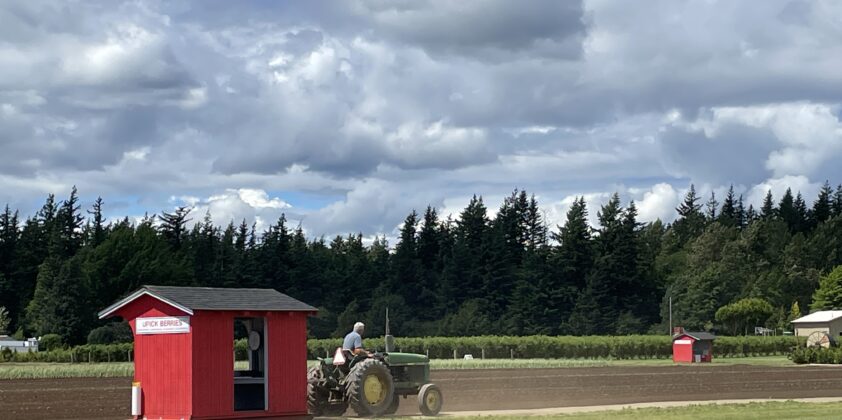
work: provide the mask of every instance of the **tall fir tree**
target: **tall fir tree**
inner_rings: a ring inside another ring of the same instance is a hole
[[[834,193],[828,181],[825,181],[812,208],[810,222],[810,227],[814,229],[817,225],[826,221],[832,216],[833,208],[833,195]]]
[[[717,212],[719,207],[719,203],[716,198],[714,191],[711,191],[710,197],[706,204],[706,216],[707,220],[711,222],[717,220]]]
[[[677,244],[679,248],[684,246],[688,241],[700,234],[704,227],[705,220],[701,210],[700,198],[696,193],[694,185],[692,183],[682,202],[676,209],[678,216],[673,226],[677,240]]]
[[[774,204],[773,197],[771,189],[769,189],[765,195],[763,203],[761,207],[760,216],[765,219],[767,219],[775,217],[777,212]]]
[[[832,211],[832,216],[836,217],[842,215],[842,184],[839,184],[836,189],[833,200]]]

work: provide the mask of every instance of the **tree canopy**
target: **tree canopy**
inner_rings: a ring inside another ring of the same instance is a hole
[[[432,205],[420,212],[410,209],[392,245],[382,236],[367,241],[360,232],[325,238],[308,236],[302,226],[290,226],[283,216],[262,232],[243,220],[217,225],[211,214],[197,215],[187,206],[132,222],[126,218],[106,220],[103,212],[109,204],[100,198],[83,211],[75,187],[63,201],[49,194],[40,210],[27,216],[6,206],[0,215],[0,307],[7,308],[8,330],[19,335],[60,334],[66,344],[84,343],[92,330],[106,325],[94,313],[142,284],[273,288],[320,308],[320,315],[310,320],[310,333],[316,337],[340,335],[359,319],[370,324],[369,334],[382,334],[385,308],[389,307],[393,330],[399,335],[534,334],[612,334],[668,332],[668,301],[672,299],[674,324],[694,329],[709,328],[740,334],[753,326],[785,326],[802,309],[842,308],[842,214],[842,187],[834,189],[827,182],[810,206],[800,192],[789,190],[777,202],[769,192],[757,213],[731,187],[719,202],[714,194],[705,205],[692,184],[669,224],[658,220],[641,224],[635,202],[623,202],[617,193],[601,206],[589,208],[583,196],[573,200],[561,225],[549,227],[536,197],[516,189],[491,213],[481,196],[474,196],[460,214],[443,216]],[[101,341],[114,335],[107,327],[90,336]],[[588,214],[596,214],[596,225],[589,224]]]

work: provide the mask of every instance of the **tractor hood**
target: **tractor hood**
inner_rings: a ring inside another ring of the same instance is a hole
[[[429,359],[426,355],[419,354],[392,352],[386,355],[386,360],[389,365],[402,365],[425,364],[429,364]]]
[[[429,359],[426,355],[407,353],[392,352],[390,353],[385,353],[385,362],[389,365],[424,365],[429,364]],[[329,365],[333,363],[333,358],[331,357],[319,359]]]

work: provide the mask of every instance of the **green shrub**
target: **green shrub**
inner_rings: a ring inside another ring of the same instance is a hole
[[[39,350],[46,351],[50,351],[60,349],[64,347],[63,341],[62,337],[57,334],[46,334],[40,338],[39,345]]]
[[[87,344],[104,344],[125,343],[129,343],[133,341],[133,337],[131,327],[125,322],[115,322],[93,329],[89,334],[87,340]]]
[[[14,354],[10,348],[3,348],[0,352],[0,361],[7,362],[11,361],[14,355]]]
[[[842,348],[838,347],[829,348],[813,347],[799,347],[792,350],[788,357],[795,363],[800,364],[842,364]]]
[[[399,351],[423,354],[428,354],[432,358],[453,358],[455,349],[457,358],[469,353],[478,358],[484,349],[486,358],[538,358],[593,359],[597,358],[636,359],[668,358],[672,356],[671,337],[664,335],[631,335],[627,336],[531,336],[524,337],[504,336],[453,337],[396,338],[396,347]],[[763,337],[759,336],[748,336],[744,337],[718,337],[713,346],[714,357],[762,356],[788,354],[797,343],[797,338],[790,336]],[[308,340],[308,354],[310,358],[330,356],[341,343],[340,339]],[[379,338],[365,339],[366,348],[383,350],[383,340]]]
[[[235,360],[248,360],[248,348],[247,339],[238,339],[240,340],[235,340],[234,344],[234,348]]]

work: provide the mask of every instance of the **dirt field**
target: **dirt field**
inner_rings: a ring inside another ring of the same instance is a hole
[[[733,366],[669,366],[665,367],[617,367],[497,370],[433,371],[433,379],[442,389],[445,399],[445,411],[464,411],[598,405],[666,401],[770,398],[842,397],[842,368],[810,366],[793,367]],[[68,379],[0,381],[0,412],[6,418],[104,419],[128,419],[130,379],[126,378],[74,378]],[[402,400],[401,414],[414,414],[418,413],[415,399]]]

